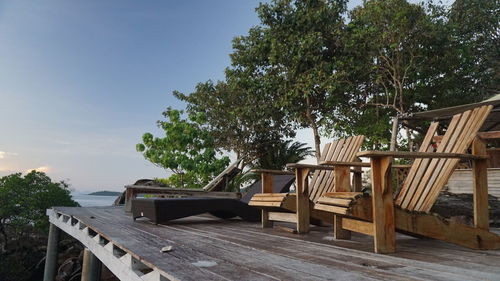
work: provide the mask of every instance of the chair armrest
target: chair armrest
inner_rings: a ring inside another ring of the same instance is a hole
[[[364,151],[357,153],[357,157],[366,157],[370,158],[377,157],[384,157],[405,158],[409,159],[416,158],[454,158],[474,160],[488,159],[489,157],[486,155],[477,155],[454,153],[450,153],[428,152],[418,152],[396,151]]]
[[[301,169],[321,170],[334,170],[335,168],[331,166],[322,165],[308,164],[290,163],[285,166],[288,168],[299,169],[303,168]]]
[[[371,164],[367,162],[345,162],[327,161],[322,161],[321,160],[320,165],[335,166],[342,166],[361,167],[371,167]],[[410,165],[400,164],[396,164],[391,166],[393,167],[391,168],[409,168],[412,166]]]
[[[256,173],[264,174],[263,173],[278,175],[294,175],[294,172],[288,171],[276,170],[258,169],[252,169],[251,172]]]
[[[347,162],[329,161],[320,161],[319,163],[320,165],[335,166],[342,166],[359,167],[370,167],[370,163],[364,162]]]

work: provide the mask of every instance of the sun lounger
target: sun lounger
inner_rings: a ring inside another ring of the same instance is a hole
[[[134,220],[140,217],[147,217],[154,223],[164,223],[173,220],[200,214],[207,213],[223,219],[239,217],[247,221],[260,221],[260,210],[250,206],[249,207],[248,203],[254,194],[260,191],[261,185],[261,180],[258,180],[248,188],[247,192],[241,199],[227,198],[136,198],[132,199],[132,215]],[[273,184],[275,192],[287,192],[294,180],[294,175],[279,175],[273,177]]]

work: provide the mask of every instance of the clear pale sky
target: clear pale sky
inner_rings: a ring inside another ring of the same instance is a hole
[[[67,180],[75,190],[118,190],[140,178],[166,177],[165,171],[147,162],[134,148],[146,131],[157,134],[156,121],[167,106],[184,108],[171,94],[174,89],[189,93],[199,81],[223,79],[223,69],[228,66],[232,37],[246,34],[251,26],[259,24],[254,9],[260,2],[255,0],[177,1],[87,0],[56,0],[34,1],[0,0],[0,176],[36,169],[47,172],[54,180]],[[299,140],[313,144],[309,133],[300,133]],[[351,7],[361,1],[351,1]]]

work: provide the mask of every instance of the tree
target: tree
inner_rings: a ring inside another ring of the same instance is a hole
[[[167,179],[167,183],[173,186],[178,187],[200,188],[207,184],[211,179],[223,171],[225,167],[229,164],[229,157],[216,158],[218,150],[214,147],[214,139],[205,127],[206,121],[205,115],[201,113],[193,114],[189,114],[187,119],[182,119],[181,116],[185,111],[168,108],[162,115],[168,120],[164,121],[158,121],[158,126],[165,131],[165,137],[155,137],[150,133],[144,133],[142,140],[143,142],[136,145],[137,151],[142,153],[145,158],[157,166],[167,169],[174,173]]]
[[[266,89],[247,85],[243,91],[242,84],[238,84],[229,78],[228,82],[219,82],[215,84],[210,81],[197,84],[195,92],[185,95],[179,92],[174,92],[175,96],[187,103],[187,111],[191,114],[203,114],[206,119],[207,128],[214,140],[214,145],[227,151],[234,151],[238,158],[242,157],[245,165],[264,155],[270,145],[281,142],[285,138],[294,136],[293,128],[284,118],[282,111],[274,105],[272,95],[273,91],[267,91]]]
[[[428,77],[421,76],[429,72],[422,69],[432,66],[433,57],[438,55],[439,49],[434,47],[439,43],[436,39],[436,31],[430,17],[421,5],[411,4],[404,0],[367,1],[361,6],[354,9],[350,14],[350,22],[347,27],[346,34],[346,43],[350,64],[346,64],[348,75],[353,81],[355,85],[355,96],[360,99],[360,116],[367,114],[373,116],[377,123],[381,120],[385,123],[387,115],[404,114],[421,110],[425,108],[429,101],[424,99],[419,95],[423,88],[427,89]],[[389,127],[380,130],[375,140],[386,139]],[[376,107],[375,111],[369,108]],[[372,123],[366,124],[371,127]]]
[[[234,38],[233,43],[234,51],[231,55],[232,66],[226,71],[227,75],[237,81],[246,85],[253,83],[258,87],[274,90],[268,95],[273,95],[277,108],[283,112],[289,121],[301,127],[308,127],[312,129],[315,142],[315,152],[318,159],[320,155],[320,131],[326,112],[335,111],[335,108],[327,107],[325,102],[329,95],[342,92],[335,91],[334,77],[336,66],[335,62],[341,48],[339,44],[343,25],[342,15],[346,10],[346,1],[312,0],[275,0],[270,3],[262,4],[256,9],[262,25],[250,29],[248,35]],[[340,102],[345,99],[337,97],[329,97]]]
[[[9,240],[9,234],[22,237],[24,231],[29,230],[31,225],[37,231],[44,232],[48,230],[49,223],[46,214],[46,209],[55,206],[77,206],[78,204],[72,200],[68,186],[65,182],[52,182],[50,178],[43,172],[32,171],[23,177],[21,173],[13,174],[0,178],[0,232],[3,237],[2,243],[7,243]]]
[[[449,40],[446,56],[448,67],[442,82],[448,89],[460,95],[462,103],[477,101],[499,93],[500,89],[500,8],[498,0],[456,0],[446,14],[447,18],[446,26]]]
[[[431,3],[423,4],[412,4],[404,0],[376,0],[365,2],[350,12],[350,21],[345,30],[343,46],[345,50],[337,77],[349,97],[348,106],[342,109],[342,117],[329,124],[328,128],[344,134],[364,134],[368,137],[367,144],[376,149],[386,148],[391,134],[391,116],[410,114],[414,112],[433,109],[482,100],[484,96],[477,86],[460,82],[470,80],[466,75],[470,75],[472,80],[484,86],[489,85],[484,79],[479,79],[474,70],[463,63],[464,47],[456,43],[456,31],[450,27],[451,21],[445,7]],[[412,133],[408,128],[405,135],[409,150],[413,150]],[[470,65],[478,66],[480,62],[476,61]],[[491,21],[491,15],[490,20],[478,19],[478,21]],[[482,48],[470,47],[478,51]]]
[[[46,209],[56,206],[79,206],[76,202],[72,200],[68,186],[65,182],[54,182],[43,172],[32,171],[24,176],[20,173],[11,174],[0,178],[0,280],[31,280],[32,270],[44,255],[41,246],[46,244],[46,239],[49,223],[46,213]]]
[[[261,169],[279,170],[283,170],[286,168],[286,164],[291,163],[296,163],[304,159],[308,156],[314,155],[312,149],[304,143],[288,141],[277,143],[268,147],[269,149],[267,153],[262,157],[258,159],[252,164],[252,168]]]

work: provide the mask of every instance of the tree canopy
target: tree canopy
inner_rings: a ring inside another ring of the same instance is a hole
[[[429,1],[417,4],[402,0],[378,0],[366,1],[348,12],[345,0],[274,0],[259,5],[255,10],[261,23],[249,29],[248,33],[233,39],[233,51],[230,55],[231,63],[226,69],[224,81],[198,83],[194,92],[186,94],[175,92],[175,96],[186,103],[186,112],[191,116],[201,115],[205,117],[203,128],[211,137],[214,148],[235,152],[238,157],[247,157],[245,164],[265,163],[276,148],[288,144],[298,128],[310,128],[314,139],[316,157],[320,156],[320,136],[346,136],[362,134],[366,136],[365,146],[376,149],[388,149],[391,132],[391,117],[416,112],[478,101],[499,92],[499,8],[496,0],[457,0],[449,7]],[[408,129],[399,136],[399,142],[413,150],[414,131]]]
[[[257,86],[260,92],[265,90],[271,97],[276,109],[282,111],[286,120],[296,126],[304,128],[311,128],[314,136],[316,157],[320,156],[320,129],[326,112],[335,111],[335,107],[326,105],[326,99],[333,99],[339,102],[345,100],[333,95],[341,93],[333,90],[336,64],[336,58],[340,53],[341,49],[340,40],[343,23],[343,14],[346,9],[346,1],[334,1],[316,0],[302,1],[274,0],[269,3],[261,4],[256,10],[262,24],[249,30],[248,35],[236,37],[233,41],[233,52],[231,56],[231,65],[226,72],[229,78],[235,80],[241,84]]]
[[[45,254],[43,248],[39,245],[45,245],[49,223],[46,210],[54,206],[79,206],[76,202],[72,200],[68,186],[65,182],[54,182],[43,172],[32,171],[25,175],[17,173],[6,176],[0,178],[0,280],[32,280],[33,269]]]
[[[480,9],[477,5],[468,4],[466,9],[457,0],[450,10],[430,2],[426,4],[413,4],[403,0],[377,0],[365,2],[351,11],[349,15],[350,21],[346,26],[343,38],[345,51],[340,76],[344,81],[344,89],[350,98],[350,106],[344,109],[340,122],[330,122],[329,128],[338,134],[363,134],[367,136],[367,143],[374,148],[386,148],[390,138],[391,124],[391,116],[404,115],[414,112],[479,101],[498,91],[498,83],[493,87],[494,74],[498,72],[498,66],[492,66],[493,50],[498,58],[498,44],[493,44],[496,36],[492,30],[498,31],[498,21],[492,21],[491,11],[485,11],[491,8],[492,0],[484,7],[482,12],[475,11],[475,14],[485,14],[483,18],[475,18],[483,24],[474,24],[474,28],[467,27],[469,37],[484,36],[481,46],[463,39],[463,23],[458,24],[454,19],[458,5],[463,13],[470,14],[465,10]],[[412,132],[407,128],[405,136],[408,149],[412,150]]]
[[[189,114],[186,120],[182,118],[184,111],[168,108],[162,113],[166,120],[159,120],[158,125],[165,133],[165,137],[155,137],[150,133],[145,133],[142,138],[142,142],[136,145],[137,151],[142,152],[144,157],[157,166],[170,170],[173,174],[167,179],[167,183],[173,187],[177,187],[200,188],[207,184],[211,179],[224,170],[229,163],[229,158],[226,156],[220,158],[216,158],[218,150],[214,146],[214,139],[204,126],[206,119],[203,113]]]
[[[284,114],[275,105],[270,91],[257,87],[249,86],[245,90],[232,81],[226,82],[219,82],[215,84],[211,81],[196,85],[196,91],[188,95],[177,92],[173,93],[180,99],[187,102],[187,109],[190,114],[197,114],[201,113],[205,116],[207,127],[214,141],[214,145],[227,151],[235,151],[237,158],[244,158],[246,164],[267,154],[267,149],[271,144],[280,142],[285,138],[294,136],[295,134],[292,126],[284,120]]]

